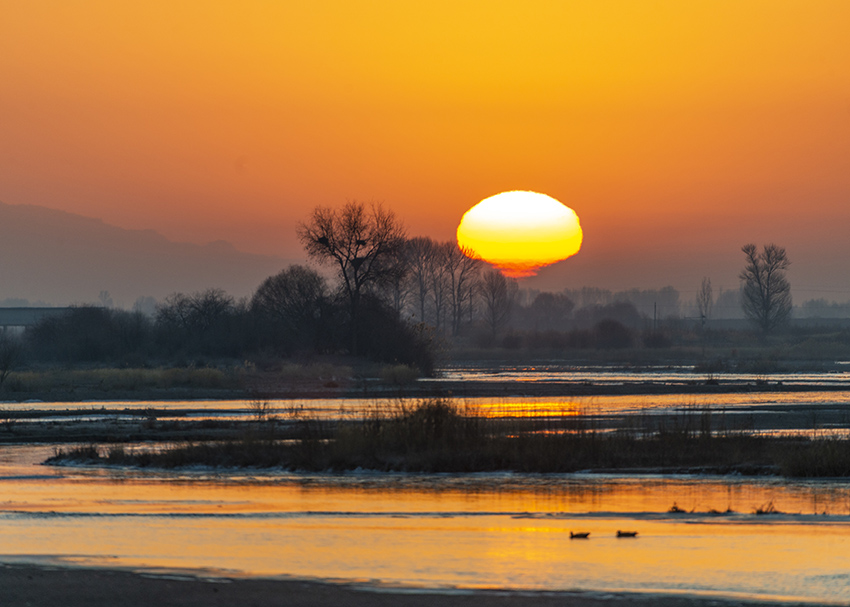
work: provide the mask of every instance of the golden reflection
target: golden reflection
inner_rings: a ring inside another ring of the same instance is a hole
[[[638,477],[615,478],[563,475],[294,475],[279,472],[219,475],[181,474],[48,468],[33,476],[30,462],[48,457],[50,446],[13,450],[24,466],[11,457],[0,459],[0,527],[5,547],[18,555],[51,555],[76,559],[77,564],[224,569],[252,574],[380,580],[389,583],[469,587],[634,589],[646,584],[656,588],[695,588],[717,586],[737,591],[799,596],[814,589],[828,597],[830,579],[842,580],[850,534],[850,495],[844,484]],[[756,517],[752,509],[769,501],[786,516]],[[625,527],[640,532],[636,540],[617,540],[616,531]],[[590,531],[588,542],[569,542],[569,530]],[[800,555],[806,555],[806,572],[817,572],[817,580],[800,572]],[[668,513],[674,502],[686,512]],[[732,508],[733,514],[708,514]]]
[[[523,400],[495,401],[491,400],[487,402],[483,402],[470,411],[474,415],[486,418],[498,418],[513,417],[532,418],[536,417],[547,418],[555,416],[576,417],[587,413],[588,409],[585,404],[572,400],[558,401],[536,400]]]

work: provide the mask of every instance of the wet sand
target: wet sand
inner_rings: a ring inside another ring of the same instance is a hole
[[[476,591],[463,592],[411,591],[362,585],[290,580],[203,578],[182,575],[148,574],[102,569],[56,568],[13,564],[0,566],[0,605],[8,607],[102,607],[118,605],[124,607],[176,606],[185,607],[241,607],[343,605],[354,607],[483,607],[494,606],[517,607],[595,607],[610,606],[704,607],[781,605],[788,607],[815,604],[742,600],[731,597],[700,597],[621,593]]]

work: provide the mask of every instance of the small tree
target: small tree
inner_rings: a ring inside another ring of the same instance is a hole
[[[322,312],[326,302],[326,286],[324,278],[313,270],[300,265],[292,265],[277,274],[266,279],[258,288],[252,298],[250,308],[257,318],[271,334],[266,330],[261,338],[275,341],[274,346],[283,351],[290,351],[296,348],[314,347],[319,326],[323,320]]]
[[[696,300],[699,315],[703,326],[710,317],[713,304],[713,293],[710,278],[703,277],[700,289],[697,293]]]
[[[790,265],[785,249],[774,244],[764,245],[760,254],[754,244],[748,244],[741,248],[746,257],[746,264],[740,275],[740,279],[744,282],[742,293],[742,306],[746,317],[764,333],[769,332],[786,322],[790,314],[792,306],[790,285],[784,272]]]
[[[101,307],[108,308],[113,308],[113,300],[110,295],[109,291],[105,290],[101,290],[98,296],[98,300]]]

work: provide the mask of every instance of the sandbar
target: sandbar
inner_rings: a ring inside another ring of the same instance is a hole
[[[137,607],[228,607],[236,605],[242,607],[340,605],[352,607],[533,607],[601,607],[605,606],[662,607],[763,607],[767,605],[781,605],[785,607],[811,606],[816,603],[776,602],[716,596],[703,597],[632,593],[511,591],[505,590],[479,590],[469,591],[402,589],[359,584],[312,581],[244,578],[200,577],[193,575],[134,572],[123,570],[50,567],[22,564],[0,564],[0,604],[4,607],[104,607],[108,606]]]

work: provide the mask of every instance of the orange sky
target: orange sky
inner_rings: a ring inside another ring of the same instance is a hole
[[[774,241],[789,248],[794,286],[850,300],[850,277],[843,271],[850,211],[850,5],[847,1],[631,1],[329,2],[140,2],[36,0],[4,3],[0,23],[0,202],[43,205],[96,217],[123,227],[153,228],[174,239],[201,242],[224,239],[245,250],[300,258],[293,227],[316,205],[338,205],[349,199],[384,201],[405,219],[412,233],[450,239],[463,212],[482,199],[504,190],[526,189],[547,193],[577,211],[586,235],[582,252],[556,269],[557,277],[612,287],[672,285],[695,290],[704,274],[726,288],[736,285],[742,243]]]

